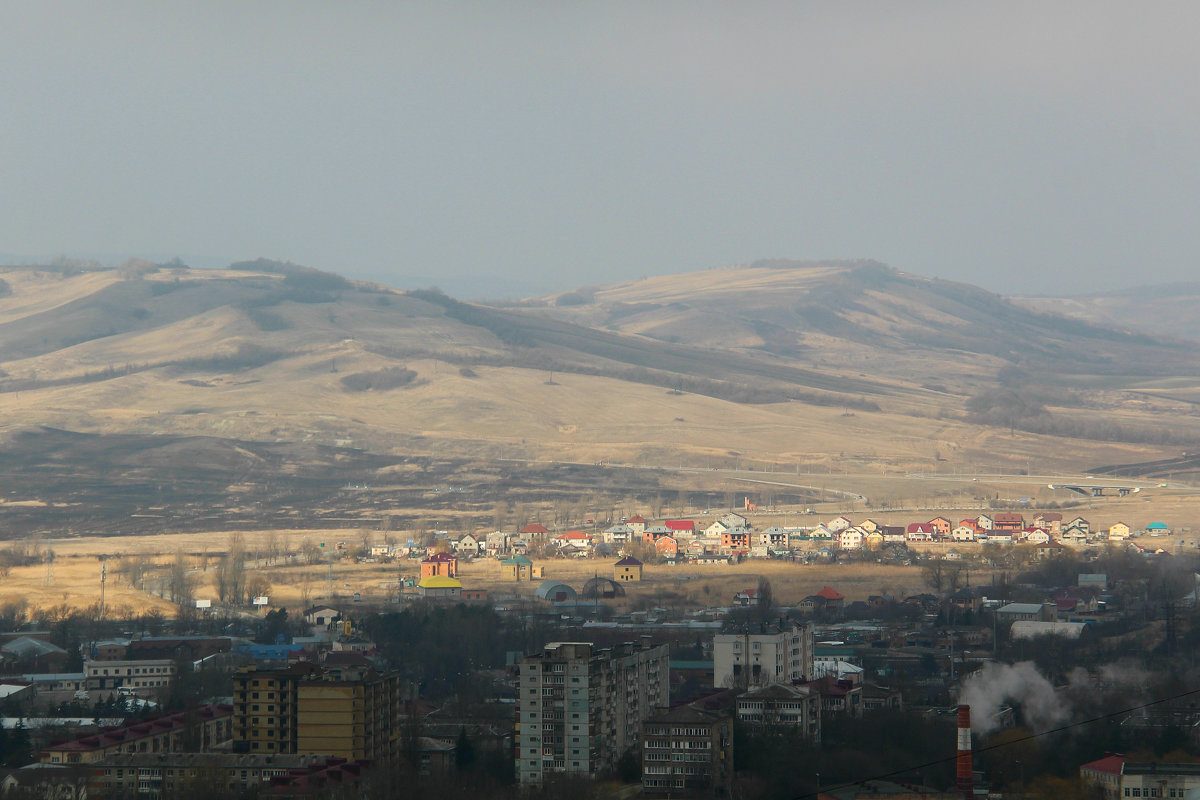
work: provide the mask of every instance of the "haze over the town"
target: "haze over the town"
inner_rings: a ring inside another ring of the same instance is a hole
[[[180,256],[194,265],[213,266],[262,254],[406,287],[436,283],[455,293],[522,294],[772,257],[877,259],[909,272],[971,282],[1003,293],[1063,293],[1192,279],[1200,243],[1193,217],[1200,169],[1200,95],[1194,39],[1200,8],[1191,3],[870,3],[645,4],[121,3],[45,2],[1,7],[0,252],[10,262],[65,254],[109,259]]]

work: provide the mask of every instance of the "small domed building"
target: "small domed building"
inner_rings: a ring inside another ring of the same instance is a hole
[[[612,579],[596,576],[586,582],[583,587],[581,594],[582,598],[588,600],[612,599],[625,597],[626,593],[623,587],[619,583]]]

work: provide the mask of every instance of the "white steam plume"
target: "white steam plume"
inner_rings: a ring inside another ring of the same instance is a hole
[[[1037,671],[1033,663],[1027,661],[1014,664],[988,663],[964,681],[959,694],[959,702],[971,705],[972,731],[984,736],[999,726],[995,716],[1003,705],[1014,702],[1020,703],[1022,716],[1028,727],[1035,731],[1043,731],[1057,726],[1069,718],[1070,710],[1066,702],[1058,694],[1047,678]]]

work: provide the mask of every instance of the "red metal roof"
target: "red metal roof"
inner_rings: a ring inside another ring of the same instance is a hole
[[[589,540],[592,538],[587,534],[580,531],[568,531],[567,533],[557,536],[556,539],[575,540]]]
[[[1122,767],[1126,759],[1123,755],[1115,754],[1110,754],[1098,760],[1084,764],[1080,767],[1083,769],[1117,775],[1121,773]]]
[[[519,533],[539,533],[543,534],[549,532],[547,528],[537,523],[533,523],[527,525],[520,529]]]
[[[693,531],[695,528],[695,522],[692,520],[666,520],[664,523],[665,527],[677,531]]]
[[[64,743],[54,744],[46,748],[47,751],[91,751],[116,746],[156,734],[184,728],[188,725],[189,721],[198,722],[218,717],[231,716],[234,708],[230,705],[207,705],[189,712],[180,712],[167,716],[135,722],[121,727],[105,729],[98,733],[85,735]]]
[[[817,595],[828,600],[845,600],[844,596],[831,588],[827,586],[817,593]]]

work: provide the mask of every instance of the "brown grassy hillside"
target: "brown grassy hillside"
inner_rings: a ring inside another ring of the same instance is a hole
[[[905,276],[874,264],[800,265],[774,262],[600,288],[522,308],[493,308],[464,304],[434,293],[404,293],[284,265],[260,262],[220,271],[165,269],[138,275],[11,268],[1,275],[11,288],[0,300],[0,433],[41,426],[101,434],[199,435],[236,440],[334,445],[387,454],[422,452],[457,456],[702,466],[731,459],[809,469],[857,459],[876,471],[983,465],[1072,470],[1179,455],[1176,440],[1200,439],[1200,425],[1189,402],[1147,390],[1168,380],[1187,393],[1200,371],[1190,350],[1024,311],[972,287]],[[1050,420],[1088,420],[1072,437],[970,418],[966,404],[970,395],[997,390],[997,373],[1016,367],[1022,393],[1036,393]]]

